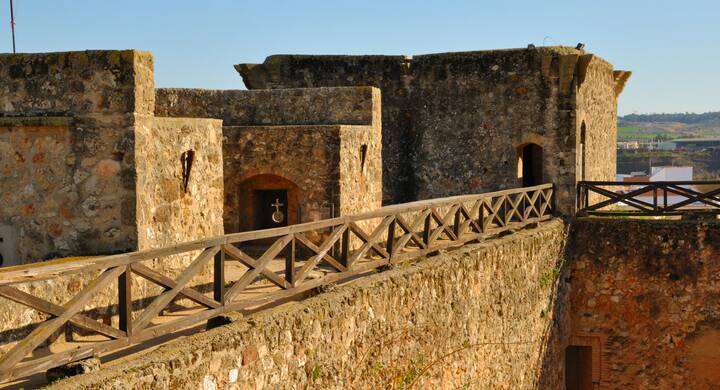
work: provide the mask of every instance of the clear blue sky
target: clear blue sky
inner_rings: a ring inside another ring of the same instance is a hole
[[[645,112],[699,112],[720,111],[720,0],[700,0],[670,1],[657,0],[527,1],[392,1],[310,1],[279,1],[91,0],[14,0],[18,51],[27,52],[135,48],[154,52],[157,86],[165,87],[242,88],[242,81],[231,65],[243,62],[261,62],[266,55],[284,53],[329,54],[411,54],[513,47],[525,47],[529,43],[574,45],[578,42],[586,42],[586,49],[612,62],[616,68],[633,70],[634,74],[620,100],[620,113]],[[9,0],[0,0],[0,51],[10,53]]]

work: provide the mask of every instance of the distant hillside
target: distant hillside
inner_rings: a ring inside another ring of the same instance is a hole
[[[700,114],[692,113],[671,113],[649,114],[632,114],[620,117],[619,120],[624,122],[641,123],[668,122],[673,122],[687,124],[720,124],[720,112],[708,112]]]
[[[618,117],[618,136],[619,140],[642,139],[652,139],[663,140],[677,138],[720,137],[720,112],[710,112],[701,114],[689,113],[636,114]]]

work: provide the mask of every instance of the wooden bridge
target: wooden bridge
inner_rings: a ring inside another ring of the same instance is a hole
[[[27,310],[39,311],[46,319],[32,326],[25,336],[5,344],[5,352],[0,359],[0,382],[22,377],[85,358],[103,355],[188,329],[229,312],[261,308],[321,286],[350,280],[381,268],[486,239],[550,219],[553,211],[553,185],[543,185],[475,195],[459,196],[388,206],[369,213],[258,231],[245,232],[180,244],[172,247],[109,256],[67,261],[52,261],[0,269],[0,296]],[[88,276],[86,284],[67,302],[60,304],[38,293],[63,285],[55,282],[81,273]],[[157,270],[158,266],[178,255],[188,257],[183,268],[173,277]],[[108,311],[113,316],[100,321],[92,309],[101,306],[100,294],[108,290],[113,301]],[[67,327],[85,332],[76,340],[59,340],[58,334]],[[160,293],[146,297],[135,291],[141,285],[153,285]],[[206,276],[206,290],[196,281]]]

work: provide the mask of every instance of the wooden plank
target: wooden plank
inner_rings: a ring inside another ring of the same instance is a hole
[[[692,185],[696,184],[701,185],[716,185],[720,184],[720,181],[716,180],[705,181],[701,180],[694,181],[657,181],[651,182],[662,186],[673,185]],[[617,186],[619,187],[637,184],[633,182],[602,181],[581,181],[578,183],[583,185],[602,186]]]
[[[411,239],[421,248],[426,248],[427,246],[421,237],[419,237],[416,231],[430,213],[430,210],[425,210],[415,219],[412,225],[408,225],[407,223],[401,215],[396,215],[396,221],[401,228],[408,232],[399,239],[394,250],[396,252],[400,252]]]
[[[131,266],[127,264],[123,273],[118,278],[118,305],[119,329],[124,332],[129,337],[132,333],[132,287]]]
[[[442,219],[435,209],[431,209],[431,216],[436,222],[439,226],[430,234],[429,240],[431,244],[436,241],[442,232],[445,232],[448,236],[450,240],[457,240],[457,236],[455,236],[454,232],[450,229],[448,225],[450,221],[454,218],[455,212],[460,205],[454,204],[456,205],[452,205],[450,209]]]
[[[340,261],[341,265],[346,268],[349,266],[348,261],[349,261],[350,243],[350,230],[346,229],[343,234],[342,239],[341,246]]]
[[[226,235],[226,244],[245,242],[250,241],[269,238],[279,238],[291,234],[323,229],[330,227],[332,227],[346,223],[348,217],[340,217],[331,219],[302,223],[283,227],[236,233]]]
[[[652,211],[653,205],[649,203],[635,199],[634,197],[648,191],[651,187],[647,185],[635,190],[622,194],[609,191],[599,187],[592,186],[586,187],[590,190],[607,197],[609,199],[586,207],[585,210],[596,210],[606,206],[622,202],[632,207],[646,211]]]
[[[295,237],[299,243],[316,254],[320,252],[320,248],[315,245],[315,244],[302,234],[298,233]],[[324,261],[334,268],[340,272],[343,272],[347,270],[347,267],[327,253],[323,256],[322,261]],[[347,234],[348,230],[346,229],[342,232],[343,237]]]
[[[442,230],[442,231],[446,233],[451,240],[457,240],[457,237],[453,231],[449,226],[449,224],[454,217],[456,212],[459,207],[458,203],[451,205],[449,210],[444,217],[440,216],[436,209],[431,209],[431,215],[436,222]],[[431,241],[436,240],[439,234],[432,238],[431,237]]]
[[[386,258],[390,256],[385,249],[377,242],[377,237],[375,241],[370,240],[370,236],[361,228],[354,222],[349,223],[349,230],[353,233],[364,243],[370,243],[370,249],[380,256]],[[381,225],[376,227],[378,230],[382,225],[383,229],[387,226],[383,226],[381,222]],[[357,250],[353,253],[357,254]],[[382,231],[379,232],[381,235]],[[362,247],[358,249],[362,249]]]
[[[720,188],[710,191],[706,193],[701,193],[683,188],[691,194],[683,195],[689,199],[677,203],[668,207],[668,210],[678,209],[696,202],[700,202],[708,205],[714,207],[718,207],[718,204],[707,200],[709,198],[716,202],[720,201],[720,200],[713,195],[720,194]],[[674,192],[680,195],[676,188],[682,188],[682,187],[667,186],[666,191]]]
[[[539,191],[534,191],[531,197],[527,193],[525,194],[528,201],[528,207],[525,212],[524,218],[526,219],[530,217],[533,212],[535,213],[535,216],[540,216],[539,210],[537,209],[536,204],[537,201],[540,196],[541,192]]]
[[[228,244],[223,246],[224,251],[233,258],[239,261],[247,267],[252,269],[258,267],[256,260],[243,252],[238,248],[231,244]],[[292,287],[289,281],[283,279],[272,271],[267,269],[263,269],[260,274],[277,286],[284,289]]]
[[[431,210],[427,208],[427,215],[425,218],[423,232],[423,241],[425,244],[425,248],[429,247],[431,243],[430,241],[432,217],[430,215]]]
[[[165,288],[167,290],[171,290],[177,286],[177,283],[173,279],[159,273],[140,263],[131,264],[132,271],[142,277]],[[210,308],[216,308],[222,305],[221,303],[207,297],[201,293],[191,288],[182,288],[179,293],[180,294],[197,303]],[[220,251],[215,254],[216,259],[220,255]]]
[[[0,286],[0,295],[13,301],[44,313],[59,317],[65,310],[63,307],[47,301],[22,291],[10,286]],[[121,331],[81,314],[76,314],[69,319],[70,323],[85,329],[97,332],[101,334],[115,339],[125,337],[125,334]]]
[[[285,280],[289,286],[295,286],[296,280],[295,268],[297,255],[296,250],[296,243],[297,237],[302,236],[302,233],[296,233],[293,235],[293,239],[285,250]]]
[[[50,336],[83,308],[88,301],[93,298],[95,293],[102,288],[106,287],[122,273],[126,269],[123,267],[116,267],[105,271],[96,278],[84,289],[63,306],[65,312],[54,318],[46,321],[36,328],[26,337],[18,343],[0,359],[0,373],[8,371]]]
[[[214,301],[208,300],[206,306],[210,308],[215,308],[224,304],[225,290],[225,251],[221,249],[214,257],[213,272],[213,297]],[[180,291],[182,295],[186,290],[190,290],[191,294],[196,290],[184,289]],[[205,298],[205,295],[199,294],[201,297]],[[219,306],[213,306],[216,302]],[[166,286],[171,288],[174,286]]]
[[[394,216],[386,216],[374,230],[370,236],[369,236],[353,222],[349,226],[350,230],[365,242],[362,246],[352,254],[350,263],[351,265],[363,257],[368,250],[372,248],[382,256],[385,258],[389,258],[389,254],[383,248],[378,245],[377,241],[380,236],[394,219]]]
[[[201,269],[221,248],[219,245],[206,249],[196,257],[193,261],[181,274],[178,278],[173,288],[158,295],[138,317],[132,325],[137,329],[141,329],[146,327],[150,322],[154,318],[184,289],[186,285]]]
[[[226,302],[230,302],[238,294],[254,281],[254,280],[269,263],[272,260],[278,255],[293,238],[293,234],[288,234],[274,242],[268,249],[257,261],[255,267],[247,271],[226,293]]]
[[[0,268],[0,285],[10,284],[50,279],[81,272],[97,271],[138,262],[207,248],[213,245],[221,245],[226,238],[221,236],[209,239],[193,241],[164,248],[153,249],[116,255],[79,259],[60,259],[10,267]]]
[[[387,257],[391,262],[394,250],[395,237],[395,233],[397,226],[397,217],[395,217],[389,225],[388,227],[386,241],[386,250],[389,256]]]
[[[340,238],[346,229],[348,229],[348,225],[343,225],[336,228],[319,248],[315,255],[305,262],[305,263],[296,276],[296,284],[300,284],[307,276],[310,270],[316,266],[327,254],[327,253],[335,244]],[[340,265],[337,261],[333,261],[338,265]]]

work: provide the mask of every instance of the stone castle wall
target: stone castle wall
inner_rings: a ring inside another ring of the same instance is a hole
[[[190,117],[223,119],[223,126],[311,125],[370,125],[375,122],[379,124],[381,119],[379,114],[374,111],[375,104],[379,106],[379,97],[375,97],[373,88],[367,87],[352,88],[341,87],[337,88],[307,88],[276,90],[214,90],[171,88],[157,88],[155,115],[167,117]]]
[[[412,384],[425,388],[502,388],[525,389],[537,388],[542,354],[546,345],[546,333],[550,323],[555,269],[563,255],[564,225],[559,221],[552,221],[537,228],[424,260],[362,279],[301,302],[289,303],[251,315],[230,325],[179,340],[135,359],[109,366],[101,371],[56,382],[55,388],[226,388],[406,388]]]
[[[408,105],[408,84],[411,79],[406,72],[403,56],[325,56],[278,55],[268,57],[263,65],[245,64],[237,65],[236,69],[240,72],[247,87],[252,90],[263,89],[279,90],[289,88],[313,88],[351,86],[376,86],[381,92],[382,106],[382,118],[383,204],[401,203],[415,199],[412,179],[413,169],[411,157],[414,143],[414,137],[411,132],[411,116]]]
[[[577,93],[576,138],[576,148],[578,155],[576,162],[576,180],[614,181],[617,170],[616,166],[617,144],[617,96],[614,83],[613,66],[593,55],[584,55],[580,60],[585,63],[582,79]],[[591,194],[590,204],[607,199],[598,194]],[[580,146],[583,124],[585,128],[585,147]],[[583,175],[583,158],[584,160],[584,178]]]
[[[248,230],[252,230],[252,226],[241,226],[243,213],[250,212],[242,208],[253,208],[252,204],[240,201],[242,185],[246,180],[258,175],[274,175],[288,180],[303,190],[298,195],[297,204],[303,206],[298,210],[289,210],[288,218],[293,223],[318,220],[332,217],[333,207],[337,206],[336,200],[339,195],[340,135],[341,126],[260,126],[238,127],[224,127],[224,142],[223,147],[225,179],[225,226],[228,233]]]
[[[72,254],[88,254],[124,251],[138,248],[135,221],[135,167],[134,136],[136,116],[152,114],[154,91],[151,54],[131,51],[94,51],[63,53],[0,55],[0,115],[4,124],[0,127],[1,166],[3,170],[28,169],[35,172],[4,184],[1,191],[0,225],[8,225],[17,232],[22,248],[17,260],[26,262]],[[45,116],[66,117],[62,125],[56,126],[57,120],[32,118]]]
[[[136,126],[137,192],[142,195],[137,198],[137,222],[139,249],[166,247],[174,244],[223,235],[223,162],[221,121],[216,119],[172,118],[153,117],[145,126]],[[187,189],[184,184],[181,156],[191,150],[194,157],[189,173]]]
[[[522,186],[518,173],[518,146],[533,142],[543,148],[542,167],[543,175],[541,182],[553,182],[561,186],[565,178],[572,173],[571,166],[562,162],[573,158],[574,151],[570,143],[567,124],[569,115],[561,110],[561,100],[570,94],[561,94],[557,85],[558,57],[557,53],[544,53],[534,50],[513,50],[463,53],[450,53],[418,56],[413,59],[413,73],[415,77],[413,126],[418,137],[415,173],[417,196],[421,199],[470,193],[479,193]],[[542,62],[551,54],[550,60],[555,62],[546,76],[541,72]],[[560,195],[558,201],[561,206],[565,199]]]
[[[156,114],[171,116],[196,116],[222,119],[224,128],[223,154],[224,158],[225,216],[225,228],[228,233],[253,229],[252,218],[246,218],[252,212],[253,204],[243,189],[248,179],[269,174],[264,186],[274,186],[268,180],[286,179],[298,188],[297,193],[293,190],[289,196],[297,198],[298,207],[288,209],[290,223],[306,222],[366,211],[380,207],[381,187],[381,119],[379,90],[371,87],[325,88],[244,91],[238,90],[157,89]],[[366,145],[364,170],[360,169],[362,145]],[[285,186],[277,183],[278,189]]]
[[[574,211],[576,148],[576,115],[584,104],[593,104],[584,111],[585,117],[594,124],[587,131],[598,132],[596,146],[598,154],[614,153],[614,144],[611,148],[605,141],[615,131],[614,123],[606,118],[616,111],[616,99],[606,100],[594,92],[615,88],[615,79],[603,77],[591,77],[594,86],[586,88],[582,100],[577,95],[587,63],[580,60],[585,51],[562,47],[537,48],[423,55],[411,57],[393,56],[349,56],[281,55],[268,57],[263,64],[242,64],[236,66],[248,88],[286,88],[372,85],[382,91],[383,149],[383,200],[384,204],[467,193],[474,193],[509,188],[519,185],[517,147],[526,143],[536,143],[544,148],[542,164],[543,181],[557,183],[558,208],[568,215]],[[602,159],[602,173],[615,160]],[[590,118],[597,113],[601,118]]]
[[[340,146],[339,153],[341,157],[339,169],[339,197],[338,201],[339,211],[338,215],[353,215],[380,208],[382,204],[382,141],[379,129],[365,126],[343,126],[340,130]]]
[[[719,222],[673,221],[589,220],[578,220],[573,224],[568,274],[569,308],[570,322],[566,331],[569,345],[592,345],[594,380],[598,389],[650,388],[654,389],[711,388],[720,382],[720,350],[716,347],[720,342],[720,228]]]

